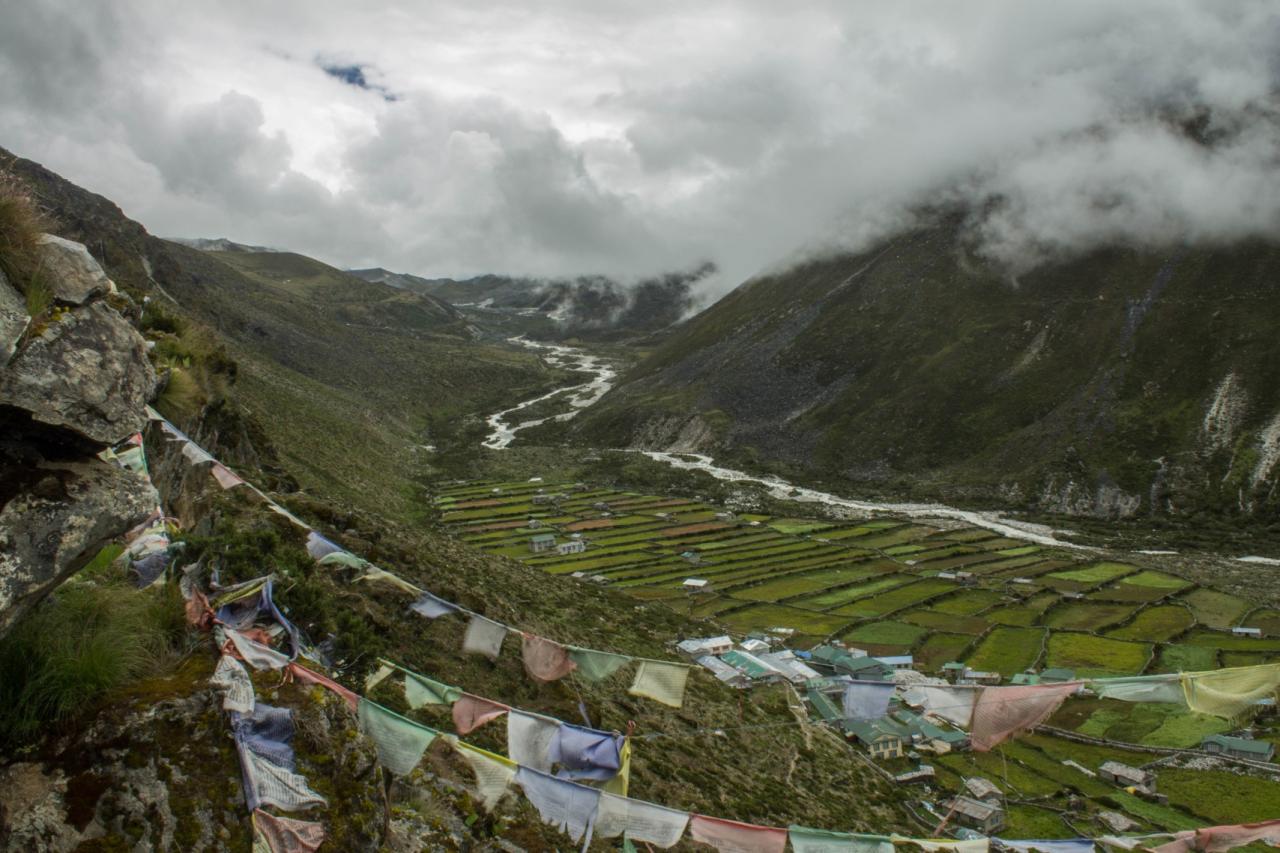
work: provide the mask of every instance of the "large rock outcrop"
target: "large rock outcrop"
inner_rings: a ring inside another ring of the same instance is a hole
[[[155,391],[156,375],[148,360],[145,340],[109,303],[115,287],[83,246],[56,237],[44,240],[40,282],[53,297],[52,307],[34,320],[26,314],[26,300],[6,281],[0,279],[0,635],[23,613],[87,563],[105,544],[145,519],[158,505],[157,494],[146,478],[100,460],[97,453],[145,427],[144,407]]]

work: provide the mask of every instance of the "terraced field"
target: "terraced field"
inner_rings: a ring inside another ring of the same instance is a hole
[[[1192,670],[1280,659],[1280,611],[1251,608],[1251,603],[1160,570],[1158,565],[1136,566],[1028,544],[977,528],[942,529],[919,522],[884,518],[859,523],[735,514],[701,501],[596,488],[570,482],[457,482],[439,487],[436,501],[442,523],[457,537],[488,552],[518,559],[548,572],[611,584],[644,601],[655,601],[713,619],[733,633],[780,627],[793,628],[797,647],[838,638],[876,654],[915,654],[918,668],[931,673],[951,659],[1010,676],[1028,668],[1065,667],[1086,675]],[[583,553],[533,552],[533,536],[551,533],[558,544],[581,539],[587,544]],[[1157,745],[1198,732],[1197,726],[1160,723],[1143,732]],[[1268,636],[1260,640],[1233,636],[1228,629],[1243,622],[1262,627]],[[708,581],[702,592],[686,592],[683,583],[692,577]],[[1075,721],[1097,731],[1106,719]]]

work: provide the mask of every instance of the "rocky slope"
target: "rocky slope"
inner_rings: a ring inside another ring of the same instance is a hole
[[[577,425],[578,436],[593,443],[708,451],[740,462],[770,465],[837,487],[1027,507],[1048,512],[1110,517],[1198,513],[1274,517],[1277,505],[1280,368],[1273,329],[1280,318],[1280,246],[1267,243],[1159,250],[1103,250],[1037,269],[1014,280],[968,252],[958,216],[898,235],[860,254],[817,260],[746,283],[680,328]]]
[[[157,507],[158,497],[145,478],[99,459],[96,454],[139,431],[145,423],[143,407],[156,390],[156,375],[148,359],[146,343],[119,309],[133,311],[132,302],[120,294],[84,246],[45,234],[41,248],[39,281],[24,282],[25,296],[0,273],[0,334],[0,542],[0,634],[94,556],[109,541],[145,519]],[[48,300],[33,318],[28,314],[38,287]]]

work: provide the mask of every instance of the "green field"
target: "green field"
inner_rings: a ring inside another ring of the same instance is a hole
[[[1212,628],[1225,629],[1232,627],[1249,606],[1245,601],[1234,596],[1208,589],[1196,589],[1182,598],[1192,607],[1198,622]]]
[[[1134,606],[1125,605],[1079,602],[1071,602],[1049,610],[1044,623],[1053,628],[1073,630],[1095,631],[1122,621],[1133,613]]]
[[[1136,567],[1125,564],[1103,562],[1080,568],[1049,573],[1046,577],[1051,579],[1065,581],[1084,586],[1092,586],[1111,581],[1117,578],[1137,571]]]
[[[845,523],[820,519],[728,514],[704,501],[563,483],[479,482],[447,486],[436,497],[445,525],[459,537],[491,552],[518,559],[553,574],[597,574],[634,596],[718,620],[709,630],[747,631],[778,626],[794,628],[810,641],[841,634],[873,651],[912,649],[926,671],[951,656],[968,655],[968,665],[1011,675],[1037,664],[1066,666],[1087,675],[1142,672],[1155,650],[1151,671],[1173,671],[1261,661],[1280,654],[1280,639],[1248,640],[1224,633],[1246,613],[1247,602],[1150,567],[1090,559],[1066,550],[1046,549],[971,527],[944,531],[924,524],[892,519]],[[582,554],[531,553],[532,536],[550,531],[560,541],[577,531],[588,545]],[[710,593],[690,599],[680,587],[690,576],[707,579]],[[1273,609],[1249,617],[1266,628],[1280,627],[1280,611]],[[975,575],[968,584],[935,575],[962,569]]]
[[[1045,630],[1037,628],[996,627],[989,633],[964,663],[977,670],[999,672],[1007,677],[1033,666],[1039,657]]]
[[[1085,634],[1062,632],[1053,632],[1049,637],[1047,666],[1073,669],[1078,676],[1091,677],[1132,674],[1142,671],[1148,660],[1152,647],[1148,644],[1117,640]]]
[[[1117,639],[1138,640],[1146,640],[1160,642],[1169,640],[1185,631],[1194,624],[1194,617],[1187,608],[1177,605],[1167,605],[1147,608],[1138,613],[1130,623],[1110,630],[1106,635]]]

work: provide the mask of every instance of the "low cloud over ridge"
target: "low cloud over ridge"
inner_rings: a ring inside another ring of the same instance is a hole
[[[435,4],[420,10],[391,4],[233,3],[185,10],[150,0],[106,4],[4,2],[0,53],[0,143],[110,197],[158,234],[212,235],[297,249],[343,266],[382,266],[428,276],[607,274],[629,279],[714,260],[721,290],[764,268],[824,247],[853,247],[902,224],[917,206],[958,200],[983,213],[972,223],[978,250],[1018,271],[1046,259],[1107,243],[1217,242],[1277,233],[1280,222],[1280,129],[1276,101],[1280,20],[1269,2],[1077,2],[1061,8],[1013,2],[949,4],[810,4],[799,9],[768,3],[554,3],[533,14],[522,4]],[[324,69],[362,69],[363,87]]]

